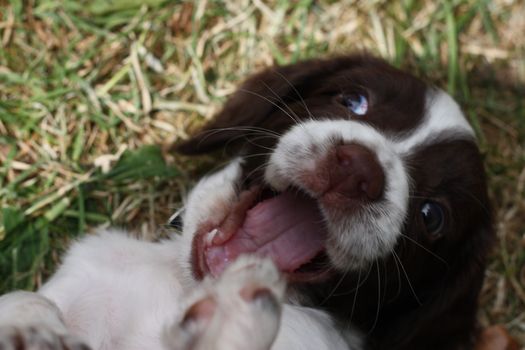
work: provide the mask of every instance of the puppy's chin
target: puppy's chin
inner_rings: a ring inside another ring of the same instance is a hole
[[[369,225],[365,225],[357,220],[348,220],[347,230],[344,225],[335,229],[343,232],[339,233],[331,233],[326,243],[326,252],[334,269],[341,272],[348,272],[364,270],[379,259],[386,257],[392,250],[395,244],[395,240],[391,242],[376,239],[376,234]]]

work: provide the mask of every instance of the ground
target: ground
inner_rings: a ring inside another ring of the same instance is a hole
[[[16,288],[35,289],[53,270],[69,241],[96,226],[124,226],[149,239],[165,233],[167,219],[180,205],[180,200],[197,177],[220,162],[211,158],[189,159],[175,155],[170,148],[212,116],[240,80],[263,66],[293,62],[305,58],[365,50],[383,57],[397,66],[405,68],[451,92],[464,108],[478,135],[490,181],[490,194],[494,205],[498,241],[493,252],[482,296],[480,317],[483,324],[503,323],[518,340],[525,345],[525,2],[518,0],[375,1],[281,0],[168,1],[158,0],[66,0],[0,1],[0,284],[0,292]]]

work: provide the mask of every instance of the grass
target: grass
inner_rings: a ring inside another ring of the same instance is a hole
[[[52,273],[69,241],[96,226],[123,226],[148,239],[163,234],[165,223],[197,176],[218,162],[212,159],[184,159],[170,152],[170,147],[208,120],[243,77],[266,65],[293,62],[306,58],[366,49],[445,88],[459,100],[476,130],[486,161],[497,221],[498,243],[494,250],[482,296],[480,318],[483,324],[503,323],[525,345],[525,41],[525,2],[517,0],[373,1],[254,0],[196,1],[131,0],[95,1],[60,0],[0,1],[0,292],[16,288],[35,289]]]

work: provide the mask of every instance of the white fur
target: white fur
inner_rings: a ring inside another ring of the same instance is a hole
[[[189,262],[180,260],[190,249],[184,237],[176,236],[170,240],[157,243],[145,242],[128,237],[124,231],[99,231],[79,241],[70,248],[59,271],[36,293],[16,292],[0,297],[0,344],[12,347],[13,329],[19,334],[27,334],[27,346],[35,342],[34,329],[38,331],[40,341],[49,342],[55,336],[69,336],[61,341],[70,344],[80,344],[75,339],[82,340],[95,350],[163,350],[206,349],[215,350],[238,349],[270,350],[269,346],[251,347],[257,344],[271,344],[277,339],[271,350],[306,349],[361,349],[358,340],[350,348],[332,326],[328,315],[298,306],[285,306],[278,336],[279,314],[247,306],[235,291],[255,283],[273,292],[278,301],[282,296],[284,286],[271,262],[266,260],[262,264],[262,272],[240,273],[236,271],[243,262],[232,264],[220,281],[208,280],[200,284],[190,277]],[[180,320],[191,303],[210,294],[217,295],[220,311],[215,316],[214,324],[209,326],[202,335],[203,347],[180,346],[179,337],[186,331],[180,329]],[[55,340],[53,349],[62,349],[60,340]],[[248,340],[250,345],[244,348],[234,344],[245,344]],[[220,337],[220,342],[213,342],[213,336]],[[322,343],[324,347],[312,347]]]
[[[437,141],[436,138],[445,136],[448,138],[464,138],[474,140],[475,136],[474,132],[458,105],[449,94],[440,89],[430,90],[427,92],[426,101],[426,111],[423,122],[418,128],[407,137],[400,139],[394,140],[396,151],[400,154],[407,154],[414,150],[419,146]]]

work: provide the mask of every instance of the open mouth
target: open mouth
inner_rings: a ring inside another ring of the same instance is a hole
[[[193,267],[197,276],[202,277],[209,273],[217,277],[232,262],[242,254],[252,254],[271,258],[277,266],[287,277],[290,281],[305,282],[325,280],[332,272],[325,250],[325,244],[328,233],[316,200],[299,191],[286,191],[279,193],[257,187],[253,187],[240,193],[238,201],[218,227],[203,227],[194,238],[193,247]]]

